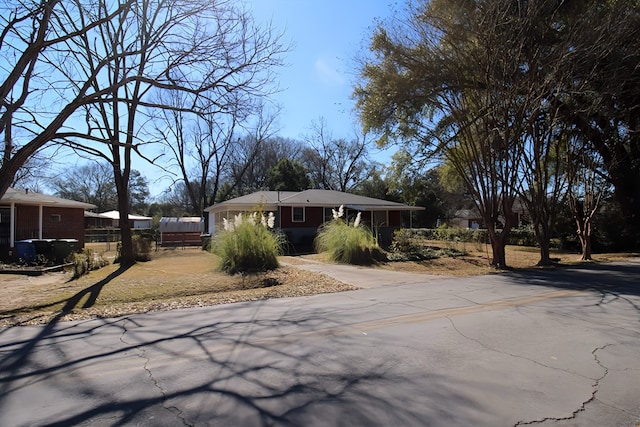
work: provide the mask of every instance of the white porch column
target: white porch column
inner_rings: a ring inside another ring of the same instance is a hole
[[[213,235],[215,231],[215,224],[216,222],[215,213],[209,212],[207,213],[208,229],[210,235]]]
[[[41,241],[43,238],[43,205],[39,205],[39,237],[38,237]]]
[[[12,248],[15,246],[15,203],[11,202],[10,205],[10,228],[9,247]]]

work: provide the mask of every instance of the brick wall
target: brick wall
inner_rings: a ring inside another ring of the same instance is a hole
[[[74,239],[78,240],[78,247],[84,247],[84,210],[76,208],[43,207],[42,229],[43,228],[42,238],[47,239]],[[16,206],[16,229],[15,240],[34,239],[38,239],[39,221],[39,208],[36,206]]]

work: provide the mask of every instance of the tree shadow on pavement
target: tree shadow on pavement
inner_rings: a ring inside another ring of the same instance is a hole
[[[537,269],[510,272],[506,274],[512,279],[513,284],[542,286],[546,287],[563,289],[594,292],[603,298],[607,297],[619,299],[623,299],[633,306],[636,310],[640,311],[640,302],[633,297],[640,297],[640,262],[610,262],[608,263],[586,263],[574,266]]]
[[[51,338],[60,336],[58,333],[65,330],[66,327],[58,328],[61,319],[70,312],[77,307],[83,298],[88,295],[88,298],[82,307],[87,308],[94,305],[103,287],[112,280],[125,272],[129,267],[120,267],[105,278],[94,284],[78,292],[66,300],[56,302],[48,305],[53,306],[65,302],[64,306],[47,325],[33,329],[38,331],[34,336],[26,340],[0,346],[0,375],[4,376],[9,375],[22,369],[29,364],[29,359],[33,350],[40,345],[44,344]],[[6,383],[3,381],[0,387],[0,397],[6,390]],[[8,331],[14,330],[14,328],[10,328],[0,333],[0,337]],[[10,351],[4,350],[7,346],[11,347]]]
[[[318,310],[288,310],[258,315],[263,304],[258,302],[250,306],[239,304],[217,307],[215,311],[185,310],[153,315],[70,323],[67,328],[44,327],[42,332],[14,347],[0,342],[3,362],[41,344],[31,358],[22,357],[22,365],[7,371],[3,366],[0,378],[0,422],[3,426],[22,410],[32,418],[19,422],[14,418],[15,425],[30,424],[61,426],[89,423],[96,425],[239,425],[260,426],[285,425],[429,425],[429,418],[443,417],[443,409],[429,402],[452,400],[467,408],[475,408],[476,404],[453,390],[444,375],[430,374],[428,390],[420,380],[424,374],[399,365],[393,348],[384,350],[381,339],[368,338],[363,347],[354,345],[356,339],[362,342],[363,334],[339,324]],[[43,405],[31,399],[20,410],[10,405],[12,401],[40,392],[44,386]],[[244,315],[233,311],[245,307]],[[51,406],[53,397],[61,400]]]

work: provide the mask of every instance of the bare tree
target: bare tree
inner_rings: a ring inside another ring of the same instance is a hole
[[[349,140],[342,138],[334,139],[323,117],[317,122],[312,124],[312,134],[307,138],[308,148],[304,151],[303,165],[310,171],[312,180],[315,186],[319,188],[342,191],[349,191],[353,189],[367,177],[368,159],[368,148],[369,142],[366,134],[362,135],[356,134],[353,139]]]
[[[57,196],[74,200],[82,201],[96,205],[98,212],[103,212],[109,210],[113,210],[117,208],[117,194],[112,175],[111,165],[106,162],[89,162],[83,165],[68,168],[52,179],[50,185]]]
[[[52,167],[55,162],[52,157],[41,152],[37,152],[28,159],[17,172],[14,177],[11,187],[27,188],[30,190],[37,192],[44,192],[53,172]]]
[[[566,174],[568,182],[567,190],[567,196],[570,208],[577,226],[577,233],[581,246],[581,260],[592,260],[591,240],[594,219],[599,209],[602,198],[609,191],[610,186],[606,180],[606,173],[603,160],[598,153],[593,151],[578,138],[572,138],[569,144],[566,161],[567,167]]]
[[[272,32],[256,28],[247,14],[235,8],[232,1],[135,0],[112,3],[101,0],[90,4],[67,2],[48,2],[43,13],[36,9],[31,14],[11,20],[11,31],[22,18],[38,24],[51,15],[53,6],[60,5],[53,20],[55,28],[42,28],[43,33],[60,35],[55,44],[43,42],[31,33],[21,38],[32,40],[38,54],[31,55],[35,67],[41,60],[50,70],[47,95],[63,106],[47,126],[40,125],[39,111],[32,105],[18,104],[22,109],[20,119],[29,118],[31,128],[39,127],[39,133],[3,163],[0,178],[14,175],[14,168],[49,141],[60,141],[78,152],[105,159],[111,164],[118,194],[120,215],[126,217],[129,210],[128,184],[131,173],[131,156],[136,155],[146,158],[142,147],[154,142],[148,123],[153,110],[177,107],[157,102],[159,92],[174,91],[188,94],[189,101],[186,107],[190,111],[224,110],[240,96],[256,95],[270,80],[271,66],[279,65],[280,43]],[[134,261],[130,231],[126,225],[122,229],[122,264],[127,265]],[[5,122],[15,126],[18,116],[13,112],[18,108],[12,104],[4,113]],[[13,152],[11,132],[7,131],[5,141],[5,157]],[[21,79],[7,79],[8,95]],[[70,118],[74,118],[73,127],[65,132],[61,130]],[[22,92],[27,96],[34,90]]]
[[[225,196],[219,194],[224,179],[229,176],[232,168],[239,166],[237,161],[243,152],[249,155],[247,161],[242,161],[239,171],[245,171],[257,163],[256,157],[263,157],[264,151],[261,147],[271,135],[274,116],[264,113],[263,105],[259,99],[247,99],[230,105],[226,112],[212,111],[186,115],[182,111],[170,110],[165,111],[164,120],[168,126],[164,136],[167,141],[165,146],[174,168],[180,171],[179,180],[190,201],[190,212],[202,216],[204,208],[213,204],[217,196]],[[227,185],[222,192],[233,191],[236,185]],[[253,144],[246,144],[247,140],[253,141]]]
[[[187,113],[179,108],[171,110],[163,110],[163,124],[165,129],[159,129],[166,141],[165,148],[169,155],[169,170],[179,170],[178,178],[174,180],[173,187],[177,189],[176,196],[185,197],[188,202],[184,209],[194,215],[202,215],[204,209],[213,198],[219,185],[221,173],[232,149],[237,122],[235,114],[205,114],[201,117],[195,114]],[[180,105],[173,101],[174,106]]]
[[[67,166],[49,179],[49,186],[57,196],[73,200],[94,204],[98,212],[118,209],[118,197],[113,177],[111,164],[104,162],[89,161],[83,164],[72,167]],[[146,180],[138,170],[132,170],[130,175],[129,188],[130,205],[134,213],[143,213],[149,197],[148,185]]]
[[[283,159],[288,159],[296,161],[300,158],[304,146],[300,141],[274,136],[269,132],[265,134],[257,133],[243,137],[239,140],[225,180],[226,184],[224,190],[220,192],[218,199],[224,200],[233,195],[243,195],[255,191],[268,189],[268,172]]]
[[[97,102],[107,94],[103,91],[93,91],[92,82],[98,78],[98,73],[90,73],[87,79],[70,82],[60,74],[60,65],[69,59],[69,45],[105,24],[131,7],[135,0],[117,2],[109,7],[101,7],[87,19],[89,6],[76,2],[60,0],[44,0],[40,1],[8,1],[0,3],[0,58],[3,62],[2,82],[0,86],[0,131],[3,145],[0,169],[0,196],[4,194],[19,170],[32,156],[52,141],[60,138],[59,132],[78,109],[91,102]]]

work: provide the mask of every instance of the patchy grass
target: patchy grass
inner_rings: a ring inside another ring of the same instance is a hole
[[[354,289],[325,275],[295,268],[296,263],[304,263],[304,258],[286,257],[287,265],[267,273],[231,276],[217,270],[218,257],[199,248],[178,249],[153,251],[151,261],[137,264],[125,271],[118,271],[119,266],[111,264],[76,280],[71,281],[71,273],[51,273],[37,277],[0,274],[0,328],[14,325],[41,324],[53,321],[122,316],[128,314],[271,298],[292,297],[342,291]],[[457,243],[429,242],[429,245],[466,252],[465,256],[445,257],[421,262],[385,262],[372,267],[453,276],[468,276],[497,272],[489,266],[490,248],[483,245]],[[507,247],[507,262],[513,268],[535,268],[539,255],[535,248]],[[579,263],[579,254],[556,253],[552,254],[561,266]],[[603,262],[623,259],[635,255],[613,254],[594,255],[595,262]],[[103,251],[106,258],[112,260],[115,255],[115,244],[111,244],[113,250],[103,247],[88,245],[98,251]],[[329,262],[326,253],[308,256],[319,261]]]
[[[428,274],[455,276],[468,276],[497,273],[498,271],[490,266],[491,254],[491,249],[490,245],[460,242],[425,241],[424,244],[434,248],[439,248],[445,252],[451,249],[455,253],[465,253],[465,255],[450,257],[442,257],[421,261],[386,262],[377,267],[391,270],[420,272]],[[510,269],[549,268],[535,266],[540,258],[539,249],[535,247],[506,246],[506,261]],[[580,254],[552,250],[552,258],[558,266],[579,264],[585,262],[580,260]],[[594,262],[608,262],[638,256],[638,254],[593,254]]]
[[[144,263],[138,263],[125,271],[119,271],[119,265],[110,265],[73,281],[70,273],[61,273],[31,278],[14,275],[0,276],[0,327],[15,325],[47,323],[53,320],[69,320],[100,317],[112,317],[136,313],[261,299],[309,295],[355,289],[324,275],[300,270],[290,267],[282,267],[267,273],[231,276],[217,270],[218,258],[214,255],[196,248],[161,250],[152,254],[152,260]]]

